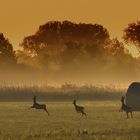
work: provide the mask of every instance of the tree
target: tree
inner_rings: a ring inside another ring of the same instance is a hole
[[[137,48],[140,53],[140,21],[138,21],[134,23],[130,23],[127,28],[124,29],[124,34],[123,39],[124,39],[126,43],[134,44]]]
[[[38,57],[40,63],[43,65],[49,66],[49,63],[52,62],[58,65],[65,62],[74,62],[75,58],[77,60],[80,55],[80,59],[81,59],[81,55],[79,54],[85,54],[91,56],[89,57],[93,57],[98,53],[104,49],[104,47],[103,47],[109,39],[109,34],[107,30],[102,25],[96,24],[89,24],[81,23],[77,24],[69,21],[65,21],[61,22],[57,21],[50,21],[52,22],[48,22],[45,24],[40,26],[38,31],[33,35],[25,37],[21,45],[23,49],[32,53]]]
[[[69,80],[78,79],[83,81],[97,79],[102,81],[105,78],[108,82],[110,78],[113,81],[117,80],[119,81],[123,80],[126,81],[131,79],[135,79],[137,77],[136,74],[139,66],[139,62],[129,54],[125,47],[123,43],[116,38],[111,40],[107,30],[102,25],[96,24],[91,24],[79,23],[79,24],[68,21],[59,22],[58,20],[53,22],[48,22],[45,24],[40,26],[38,31],[34,34],[30,36],[25,37],[21,45],[25,53],[22,53],[23,58],[27,60],[31,59],[33,63],[38,65],[40,69],[38,70],[43,70],[44,74],[47,72],[48,76],[52,75],[54,79],[62,79],[64,78],[66,82],[68,78]],[[28,53],[27,57],[24,56]]]
[[[15,51],[13,50],[13,46],[12,45],[8,40],[7,38],[6,40],[4,36],[1,32],[0,37],[0,65],[2,66],[6,66],[16,64],[16,60]]]

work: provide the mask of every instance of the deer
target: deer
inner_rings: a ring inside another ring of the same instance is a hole
[[[120,109],[119,112],[123,112],[124,111],[123,108],[124,100],[124,96],[121,97],[121,102],[122,104]]]
[[[132,108],[126,105],[125,102],[125,98],[126,97],[122,96],[121,101],[122,105],[120,111],[125,111],[128,119],[129,117],[129,112],[131,114],[131,118],[133,118],[132,109]]]
[[[87,118],[87,115],[84,111],[84,107],[82,106],[80,106],[76,104],[76,100],[74,98],[73,102],[75,109],[77,113],[81,113],[83,117],[84,114]]]
[[[45,112],[49,115],[48,116],[50,115],[47,109],[45,104],[41,104],[37,103],[36,98],[36,96],[34,96],[33,99],[33,104],[29,109],[33,108],[37,109],[41,109],[45,111],[47,111]]]

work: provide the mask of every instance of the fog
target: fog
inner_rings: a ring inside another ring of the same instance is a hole
[[[125,47],[126,44],[123,43],[116,38],[110,38],[109,32],[104,26],[97,24],[74,23],[69,21],[50,21],[45,24],[41,25],[35,34],[25,37],[20,44],[21,49],[15,51],[12,45],[8,39],[3,35],[5,34],[0,34],[0,62],[1,66],[0,73],[0,83],[11,84],[25,84],[27,85],[44,83],[57,86],[57,85],[61,85],[67,82],[81,85],[84,84],[128,84],[134,81],[139,81],[140,77],[140,62],[139,58],[134,58]]]

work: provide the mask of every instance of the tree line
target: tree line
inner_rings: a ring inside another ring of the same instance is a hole
[[[129,80],[140,77],[139,70],[140,72],[139,66],[140,68],[139,58],[134,58],[125,47],[125,44],[133,44],[140,52],[140,20],[134,23],[130,23],[123,31],[124,35],[122,37],[125,43],[122,42],[116,38],[111,38],[108,30],[104,26],[97,24],[74,23],[70,21],[62,21],[64,22],[56,21],[50,21],[43,25],[41,25],[35,34],[25,37],[20,44],[20,50],[15,51],[12,44],[4,36],[2,32],[0,35],[0,61],[1,71],[7,71],[7,73],[13,69],[13,71],[18,70],[18,72],[22,70],[24,71],[31,72],[36,71],[45,74],[46,76],[50,75],[59,79],[61,77],[73,77],[79,79],[83,77],[88,80],[89,76],[90,77],[96,78],[101,80],[102,78],[110,80],[112,77],[117,79],[118,77]]]

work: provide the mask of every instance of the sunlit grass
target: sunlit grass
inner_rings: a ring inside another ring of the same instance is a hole
[[[126,116],[124,112],[120,112],[118,111],[120,107],[120,103],[116,101],[104,101],[82,102],[78,101],[81,105],[85,106],[88,117],[86,118],[75,112],[73,104],[70,102],[42,102],[47,104],[48,109],[50,113],[50,116],[47,115],[46,112],[39,110],[28,110],[28,109],[32,103],[30,102],[6,102],[0,103],[0,139],[15,139],[20,140],[18,139],[25,140],[43,140],[47,139],[54,140],[94,140],[100,140],[104,139],[111,140],[129,140],[133,139],[137,140],[140,139],[140,127],[139,123],[140,113],[134,113],[134,119],[126,119]]]

